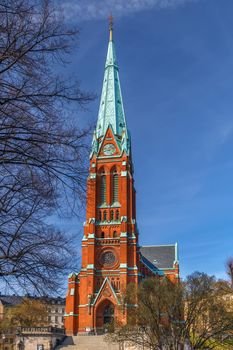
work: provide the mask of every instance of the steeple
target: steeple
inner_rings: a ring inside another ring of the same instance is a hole
[[[97,153],[99,149],[100,144],[109,126],[112,128],[113,133],[117,139],[120,147],[129,153],[130,141],[129,143],[123,104],[120,83],[119,74],[119,70],[116,58],[115,48],[113,38],[113,21],[112,16],[110,16],[109,29],[109,39],[108,48],[105,66],[104,77],[97,122],[96,129],[94,133],[92,148],[92,154],[93,152]]]

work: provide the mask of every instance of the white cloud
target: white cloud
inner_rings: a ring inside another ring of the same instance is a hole
[[[121,17],[133,13],[152,8],[162,9],[176,7],[188,3],[197,1],[199,0],[69,0],[63,2],[61,6],[62,7],[65,18],[77,18],[80,20],[85,20],[107,18],[111,12],[114,17]]]

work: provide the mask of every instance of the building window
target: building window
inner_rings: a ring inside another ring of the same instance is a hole
[[[103,212],[99,211],[99,221],[102,221],[102,213]]]
[[[104,232],[101,233],[101,238],[104,238]]]
[[[106,221],[107,219],[107,212],[105,210],[103,213],[103,220]]]
[[[114,231],[113,234],[113,238],[116,238],[117,236],[117,231]]]
[[[120,220],[119,219],[119,210],[116,210],[116,221]]]
[[[117,174],[114,174],[113,177],[113,202],[115,202],[113,203],[118,202],[118,197],[119,183],[119,179]]]
[[[110,220],[113,221],[114,219],[114,212],[115,211],[111,210],[110,215]]]
[[[120,290],[120,281],[118,277],[117,282],[117,290]]]
[[[106,202],[106,176],[104,175],[101,176],[100,192],[100,200],[101,204],[107,203]]]

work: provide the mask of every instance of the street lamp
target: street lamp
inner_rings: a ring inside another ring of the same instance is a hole
[[[2,334],[2,349],[4,350],[4,342],[6,337],[5,334]]]

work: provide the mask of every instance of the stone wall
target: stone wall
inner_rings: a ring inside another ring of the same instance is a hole
[[[16,350],[51,350],[55,348],[55,346],[61,343],[65,336],[64,329],[62,329],[51,327],[27,327],[29,328],[24,327],[19,330],[16,339]]]

